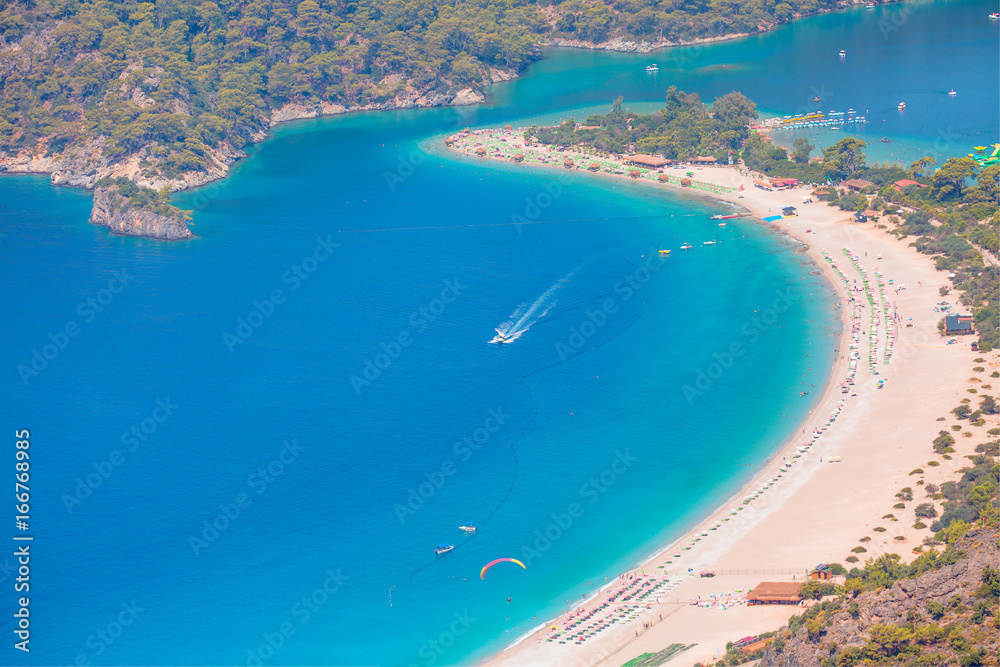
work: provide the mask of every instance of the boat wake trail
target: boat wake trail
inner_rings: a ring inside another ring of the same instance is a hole
[[[489,341],[490,344],[511,343],[519,338],[549,313],[557,304],[556,296],[561,288],[569,283],[570,279],[593,259],[593,257],[578,266],[559,279],[544,292],[531,304],[523,303],[518,306],[505,322],[494,328],[498,335]]]

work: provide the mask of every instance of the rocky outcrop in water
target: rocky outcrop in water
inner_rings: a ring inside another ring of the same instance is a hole
[[[167,215],[133,205],[127,198],[120,195],[115,186],[94,189],[94,201],[90,221],[95,224],[106,226],[115,234],[152,238],[160,240],[185,240],[193,236],[185,221],[176,215]]]

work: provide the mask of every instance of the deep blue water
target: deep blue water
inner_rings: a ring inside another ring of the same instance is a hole
[[[461,127],[560,115],[623,95],[637,103],[659,100],[668,83],[664,69],[653,82],[638,67],[651,57],[560,50],[513,83],[497,86],[490,105],[467,110],[418,110],[323,119],[282,126],[223,182],[176,198],[195,211],[195,241],[172,244],[116,237],[86,223],[91,196],[32,176],[0,179],[4,319],[0,390],[12,475],[15,428],[31,429],[31,654],[0,648],[2,664],[416,664],[465,663],[501,646],[630,565],[736,490],[812,405],[798,393],[824,381],[835,345],[832,300],[796,247],[747,221],[717,228],[711,203],[593,177],[505,169],[442,157],[429,139]],[[859,108],[902,94],[876,79],[885,67],[915,68],[899,50],[948,44],[971,56],[997,46],[988,3],[920,5],[896,38],[872,43],[870,59],[848,78],[831,50],[863,51],[872,18],[860,12],[810,19],[763,37],[708,47],[669,77],[708,100],[737,86],[767,109],[794,111],[810,81],[853,82],[844,103]],[[996,125],[996,76],[968,83],[967,135],[980,136]],[[509,346],[488,345],[494,328],[538,304],[522,335]],[[4,612],[14,609],[12,556],[1,571]],[[481,565],[499,557],[521,558],[529,567],[501,564],[480,581]],[[466,520],[482,525],[470,542],[456,527]],[[441,541],[460,545],[439,560],[430,551]],[[777,303],[784,312],[767,325],[759,320]],[[662,264],[649,251],[665,247],[676,251]],[[730,362],[724,355],[734,342],[745,351]],[[512,226],[518,214],[541,224]],[[944,62],[920,63],[943,76]],[[920,139],[921,128],[898,128]]]

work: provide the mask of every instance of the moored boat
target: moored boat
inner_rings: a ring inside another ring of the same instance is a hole
[[[957,95],[956,91],[953,89],[951,89],[948,94],[948,95],[953,97]]]
[[[454,544],[448,543],[443,543],[435,546],[434,553],[437,555],[441,555],[450,551],[454,549]]]
[[[646,66],[645,70],[648,72],[654,72],[658,71],[658,67],[656,63],[654,63],[647,66]]]
[[[658,251],[658,252],[660,256],[666,256],[670,254],[672,250],[666,249],[662,249]]]
[[[469,533],[473,533],[476,532],[477,528],[473,522],[467,522],[460,526],[459,525],[459,529]]]
[[[713,220],[722,220],[736,218],[741,217],[737,212],[732,214],[726,214],[728,215],[718,214],[710,217]]]
[[[685,242],[680,246],[682,250],[686,250],[691,249],[694,247],[689,243]]]
[[[711,240],[703,242],[703,245],[714,245],[717,243],[716,240]]]

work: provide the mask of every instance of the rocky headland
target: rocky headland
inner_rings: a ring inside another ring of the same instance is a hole
[[[137,204],[121,194],[118,186],[94,187],[94,201],[90,219],[92,223],[108,227],[113,234],[143,237],[160,240],[171,241],[186,240],[193,236],[184,219],[183,214],[175,209],[165,212],[159,212],[149,207]]]

